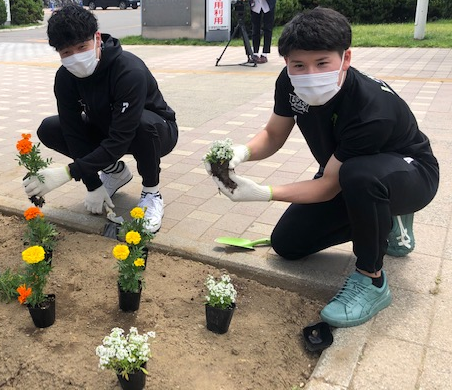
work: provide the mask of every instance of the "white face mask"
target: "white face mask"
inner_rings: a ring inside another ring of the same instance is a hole
[[[93,50],[88,50],[84,52],[74,54],[65,58],[61,58],[62,65],[70,72],[75,76],[79,78],[85,78],[93,74],[96,68],[99,61],[97,57],[96,36],[94,36],[94,46]]]
[[[345,51],[344,53],[339,70],[328,72],[311,74],[297,75],[288,75],[294,88],[295,94],[302,100],[311,106],[317,106],[324,105],[336,95],[341,88],[343,75],[339,82],[339,75],[343,65],[345,56]]]

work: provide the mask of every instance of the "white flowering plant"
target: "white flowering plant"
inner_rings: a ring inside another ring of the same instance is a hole
[[[155,332],[148,332],[140,335],[136,327],[131,327],[128,334],[126,336],[123,329],[116,327],[111,330],[110,335],[104,337],[102,344],[96,347],[96,354],[99,358],[99,368],[103,370],[106,369],[111,369],[117,374],[122,376],[127,380],[129,380],[128,374],[141,370],[144,374],[148,375],[147,370],[142,366],[152,357],[151,353],[150,344],[148,340],[155,337]]]
[[[222,163],[231,160],[234,154],[232,147],[232,140],[228,138],[224,140],[218,140],[214,141],[208,152],[205,156],[205,160],[206,160],[212,164],[215,163]]]
[[[206,301],[205,304],[214,307],[218,308],[225,309],[232,307],[236,300],[237,293],[229,275],[223,274],[218,281],[212,275],[208,275],[205,284],[209,294],[205,296]]]

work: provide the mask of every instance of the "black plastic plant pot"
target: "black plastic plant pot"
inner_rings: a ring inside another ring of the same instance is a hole
[[[131,373],[128,374],[128,381],[126,378],[119,374],[117,374],[117,377],[123,390],[141,390],[145,388],[146,380],[146,376],[143,371],[139,370],[139,371]],[[141,366],[145,368],[145,365]]]
[[[219,334],[223,334],[227,332],[236,306],[234,302],[231,307],[224,309],[213,307],[205,304],[205,306],[207,329],[215,333]]]
[[[139,310],[142,289],[140,288],[139,292],[135,293],[136,292],[128,292],[122,291],[118,282],[118,290],[119,306],[122,311],[127,312],[131,312]]]
[[[328,323],[324,322],[316,322],[318,323],[311,324],[303,328],[303,336],[305,344],[307,350],[313,352],[317,351],[321,351],[325,349],[330,346],[333,342],[333,335],[330,327]]]
[[[54,324],[55,320],[56,313],[55,304],[55,294],[47,294],[47,300],[41,304],[35,307],[28,305],[28,309],[34,323],[36,327],[41,328],[45,328],[50,326]]]

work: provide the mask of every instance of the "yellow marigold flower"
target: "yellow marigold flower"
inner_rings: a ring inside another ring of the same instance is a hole
[[[44,217],[44,215],[40,209],[41,208],[35,207],[30,207],[24,212],[24,216],[27,221],[30,220],[31,220],[39,216],[40,217]]]
[[[134,261],[134,265],[137,267],[141,267],[145,265],[145,263],[144,259],[140,258],[138,258]]]
[[[28,289],[25,284],[22,285],[20,285],[16,290],[19,294],[18,299],[21,304],[25,303],[29,295],[30,296],[32,293],[32,289],[29,287]]]
[[[131,217],[135,219],[143,219],[144,217],[144,210],[140,207],[136,207],[132,209],[130,213]]]
[[[29,139],[31,136],[31,134],[22,134],[22,136],[23,138],[17,142],[16,147],[20,154],[21,155],[27,154],[31,152],[32,150],[32,143]]]
[[[32,264],[37,263],[45,259],[45,252],[42,246],[31,246],[22,252],[22,259],[29,264]]]
[[[130,251],[127,245],[121,244],[117,244],[113,249],[113,255],[116,259],[121,260],[126,260],[128,257],[130,253]]]
[[[136,245],[140,243],[141,239],[141,235],[138,232],[134,231],[130,231],[126,234],[125,239],[128,244],[132,244]]]

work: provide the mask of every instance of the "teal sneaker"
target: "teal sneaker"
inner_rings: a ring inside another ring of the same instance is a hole
[[[415,242],[413,231],[413,225],[414,213],[410,214],[398,216],[393,217],[393,225],[391,231],[388,236],[388,245],[386,253],[387,254],[394,257],[402,257],[407,255],[414,250]]]
[[[342,288],[320,313],[322,320],[335,327],[350,327],[359,325],[368,321],[380,311],[390,305],[392,300],[392,296],[388,286],[386,275],[382,270],[384,281],[382,288],[378,288],[372,284],[371,278],[356,271],[346,280]]]

